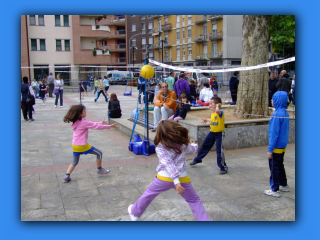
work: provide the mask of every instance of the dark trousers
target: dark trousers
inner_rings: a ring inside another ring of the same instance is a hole
[[[148,95],[148,102],[153,103],[154,95],[154,93],[153,92],[149,92]]]
[[[268,103],[269,107],[272,107],[272,105],[271,101],[274,93],[272,91],[268,91]]]
[[[104,90],[100,90],[98,93],[97,97],[95,101],[97,101],[99,98],[100,94],[103,94],[105,98],[106,103],[108,100],[104,92]]]
[[[32,105],[27,104],[24,100],[23,103],[23,113],[24,119],[27,119],[27,115],[29,114],[29,119],[32,119],[32,107],[33,109]]]
[[[217,164],[218,166],[221,170],[225,170],[228,168],[225,162],[225,158],[223,148],[223,142],[225,134],[224,132],[220,132],[216,133],[212,132],[209,132],[209,133],[205,139],[200,149],[200,150],[194,160],[196,162],[201,162],[203,158],[207,155],[213,146],[216,141]]]
[[[54,84],[49,84],[49,97],[54,97],[52,95],[54,88]]]
[[[59,104],[58,103],[58,99],[60,95],[60,106],[63,106],[63,89],[61,89],[60,88],[59,93],[57,96],[56,94],[55,105]]]
[[[286,173],[284,167],[283,160],[284,162],[284,153],[274,153],[272,154],[273,158],[271,159],[269,159],[270,179],[270,184],[272,191],[278,191],[279,189],[279,185],[283,186],[287,186],[287,182]]]
[[[237,99],[237,92],[235,91],[231,91],[232,102],[236,103]]]

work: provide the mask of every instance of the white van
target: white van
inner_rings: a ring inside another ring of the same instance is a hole
[[[126,85],[129,76],[131,78],[133,77],[133,73],[128,71],[123,71],[113,70],[111,71],[107,71],[107,78],[109,82],[110,85]]]

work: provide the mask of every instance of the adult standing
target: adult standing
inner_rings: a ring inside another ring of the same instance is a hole
[[[160,115],[161,113],[162,120],[166,120],[171,116],[173,115],[176,109],[177,105],[176,101],[177,99],[176,93],[173,91],[168,89],[168,84],[164,82],[161,85],[161,89],[158,94],[154,103],[154,127],[151,132],[156,132],[156,129],[160,120]]]
[[[231,77],[229,83],[229,87],[232,99],[232,103],[229,105],[236,105],[237,98],[237,94],[239,82],[238,77],[240,72],[236,71],[233,73],[233,77]]]
[[[52,71],[49,75],[48,79],[49,91],[49,97],[53,97],[52,92],[53,94],[54,88],[54,77],[52,75]]]
[[[103,94],[105,98],[105,101],[108,102],[108,100],[104,92],[105,90],[105,83],[101,80],[103,79],[99,78],[99,83],[97,87],[97,95],[95,100],[93,101],[97,102],[98,98],[99,98],[100,94]]]
[[[145,80],[140,73],[138,80],[139,89],[139,93],[138,100],[140,105],[141,103],[141,92],[143,92],[144,98],[143,96],[144,102],[145,104]]]
[[[85,81],[81,80],[79,82],[79,88],[81,99],[84,99],[84,93],[85,91],[84,82]]]
[[[61,109],[63,106],[63,87],[64,83],[63,78],[62,80],[60,74],[57,74],[57,78],[54,82],[55,87],[54,89],[54,93],[56,96],[55,102],[55,106],[54,107],[56,108],[58,103],[59,95],[60,97],[60,105]]]
[[[107,92],[109,88],[109,84],[108,80],[106,76],[104,76],[104,78],[103,82],[104,82],[106,86],[105,87],[105,93],[107,97],[108,95],[108,93]]]
[[[27,121],[34,121],[33,117],[32,116],[32,104],[27,104],[28,93],[34,96],[36,96],[35,95],[31,86],[29,86],[28,81],[28,77],[24,76],[26,77],[23,77],[23,84],[21,84],[22,103],[23,107],[23,112],[24,120]],[[27,115],[29,115],[29,120],[27,116]]]
[[[185,74],[183,73],[181,73],[179,77],[181,78],[176,82],[174,86],[174,90],[178,98],[179,98],[183,90],[184,92],[185,90],[185,94],[187,95],[189,101],[192,102],[192,99],[190,99],[190,87],[187,81],[186,79],[185,81]]]
[[[275,73],[273,71],[270,75],[270,77],[268,83],[268,99],[269,107],[272,107],[271,100],[274,94],[277,91],[277,87],[276,86],[279,80],[276,77]]]
[[[292,100],[292,104],[295,105],[295,74],[293,77],[292,89],[292,93],[293,99]]]
[[[289,75],[288,75],[286,70],[282,70],[280,74],[281,76],[281,77],[277,84],[276,85],[277,91],[286,91],[289,95],[289,93],[291,89],[291,84],[292,84],[290,79]]]
[[[210,87],[212,90],[215,98],[216,97],[218,96],[218,85],[217,78],[214,73],[213,73],[210,79]]]
[[[209,86],[209,81],[207,77],[206,77],[204,73],[202,73],[202,77],[199,79],[198,84],[199,91],[201,91],[203,89],[203,85],[204,83],[208,83]]]
[[[170,72],[170,76],[167,78],[168,88],[170,90],[174,91],[174,85],[175,81],[174,76],[174,72]]]

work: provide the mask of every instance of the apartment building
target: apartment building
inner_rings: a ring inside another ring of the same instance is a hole
[[[126,29],[127,33],[126,36],[128,57],[127,58],[127,66],[141,66],[144,64],[144,60],[146,56],[147,47],[148,49],[148,55],[150,59],[154,59],[153,58],[154,51],[149,48],[153,43],[153,38],[152,34],[153,30],[153,20],[152,15],[127,15],[127,25]]]
[[[52,71],[56,76],[59,72],[68,85],[76,76],[71,74],[71,66],[74,64],[73,59],[73,49],[72,42],[73,38],[71,16],[69,15],[21,15],[21,67],[30,67],[30,69],[22,69],[21,73],[23,77],[29,70],[29,77],[32,79],[43,80]]]
[[[154,51],[154,60],[175,66],[209,67],[211,66],[218,67],[223,67],[241,64],[242,34],[242,15],[156,15],[152,15],[154,22],[154,31],[153,29],[154,43],[152,47]]]

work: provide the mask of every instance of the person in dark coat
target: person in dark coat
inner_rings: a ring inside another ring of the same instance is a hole
[[[286,70],[282,70],[280,74],[281,76],[281,77],[277,84],[276,85],[277,91],[286,91],[289,95],[289,93],[291,89],[291,85],[292,83],[290,79],[289,75],[288,75]]]
[[[238,70],[237,72],[236,70],[234,73],[234,76],[230,78],[229,85],[230,93],[231,91],[232,103],[229,105],[236,105],[237,97],[237,93],[239,82],[238,78],[239,74]]]
[[[270,77],[268,83],[268,99],[269,107],[272,107],[271,100],[274,94],[277,90],[276,84],[277,84],[279,80],[276,77],[275,73],[273,71],[270,75]]]
[[[32,117],[32,105],[26,103],[28,97],[28,93],[34,96],[34,94],[33,90],[31,86],[29,86],[28,81],[28,77],[24,76],[26,77],[23,77],[23,84],[21,84],[22,103],[23,107],[23,112],[24,120],[27,121],[34,121],[34,119]],[[27,118],[27,114],[29,114],[29,119]]]
[[[108,120],[110,123],[110,118],[120,118],[122,115],[120,106],[120,102],[118,101],[117,96],[115,93],[112,93],[110,97],[109,103],[108,106]]]

